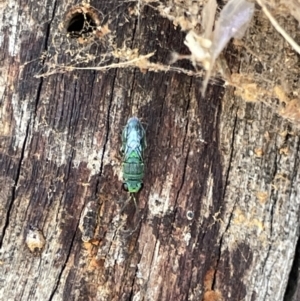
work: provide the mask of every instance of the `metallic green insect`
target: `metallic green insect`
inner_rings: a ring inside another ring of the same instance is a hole
[[[141,123],[137,117],[131,117],[128,121],[122,133],[122,144],[121,151],[123,155],[122,169],[123,175],[123,189],[127,191],[131,194],[136,193],[143,187],[144,167],[143,153],[146,147],[146,142],[145,131]]]

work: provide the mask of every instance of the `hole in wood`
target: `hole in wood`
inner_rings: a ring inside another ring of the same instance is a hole
[[[76,6],[69,11],[66,16],[66,30],[69,37],[74,38],[78,38],[83,37],[83,38],[91,36],[96,30],[100,22],[96,13],[95,10],[90,7],[81,6]]]

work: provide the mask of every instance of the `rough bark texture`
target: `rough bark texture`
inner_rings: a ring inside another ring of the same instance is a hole
[[[261,11],[257,11],[243,44],[231,43],[224,54],[236,81],[224,87],[222,80],[215,80],[208,88],[205,98],[200,96],[201,79],[173,71],[153,72],[137,68],[113,68],[105,71],[89,70],[60,70],[60,66],[96,66],[113,63],[118,51],[120,61],[135,55],[127,49],[137,49],[141,55],[156,51],[151,61],[167,64],[170,51],[189,53],[183,43],[185,34],[168,19],[160,16],[158,9],[133,2],[91,1],[93,9],[84,3],[81,9],[103,30],[80,33],[80,37],[72,37],[67,32],[70,21],[78,9],[73,1],[40,1],[0,1],[2,23],[0,27],[1,63],[0,92],[0,248],[0,300],[192,300],[215,301],[221,300],[274,301],[299,300],[299,261],[294,255],[299,253],[299,207],[300,203],[299,140],[297,125],[299,82],[299,58],[269,23]],[[145,155],[146,173],[143,190],[136,196],[138,209],[121,188],[121,132],[128,118],[136,114],[142,121],[146,130],[148,146]],[[298,42],[297,22],[287,15],[282,23]],[[192,65],[186,60],[176,66],[193,71]],[[139,17],[134,13],[139,9]]]

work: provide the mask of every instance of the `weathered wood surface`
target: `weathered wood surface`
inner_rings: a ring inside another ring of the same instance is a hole
[[[142,7],[139,19],[133,12],[139,7],[136,2],[92,1],[93,13],[103,26],[108,23],[109,33],[98,32],[93,41],[81,41],[67,36],[66,29],[74,3],[69,1],[32,2],[2,1],[0,5],[2,22],[0,26],[1,63],[0,104],[0,168],[0,300],[219,300],[276,301],[297,299],[297,260],[286,292],[299,234],[299,139],[296,121],[289,110],[289,101],[279,117],[277,105],[286,96],[297,100],[299,89],[299,59],[269,23],[261,12],[257,11],[243,45],[229,45],[225,56],[232,72],[249,76],[258,85],[249,87],[250,97],[242,88],[249,83],[242,80],[234,86],[223,87],[221,80],[209,86],[206,97],[200,95],[201,79],[174,72],[149,72],[135,68],[114,68],[106,71],[88,70],[60,70],[56,65],[97,66],[104,60],[106,65],[114,62],[111,52],[123,49],[138,49],[141,55],[157,51],[151,61],[167,64],[170,50],[188,54],[183,42],[185,34],[150,6]],[[123,208],[128,196],[121,188],[120,134],[128,118],[134,115],[140,117],[146,129],[148,146],[145,155],[146,173],[143,190],[137,196],[138,210],[131,201]],[[291,17],[284,22],[289,32],[296,32],[297,24]],[[190,62],[179,62],[182,68],[193,70]],[[292,112],[297,115],[297,101]],[[243,98],[254,101],[246,103]]]

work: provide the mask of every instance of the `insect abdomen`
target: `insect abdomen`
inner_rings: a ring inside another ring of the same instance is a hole
[[[142,179],[144,175],[144,164],[140,162],[124,162],[123,165],[123,175],[124,179],[130,179],[128,180],[135,179],[142,180]]]

